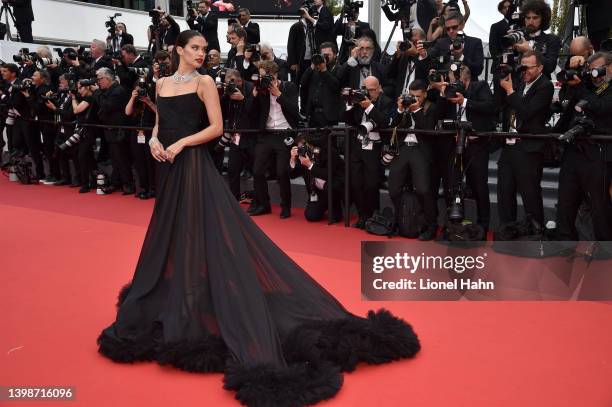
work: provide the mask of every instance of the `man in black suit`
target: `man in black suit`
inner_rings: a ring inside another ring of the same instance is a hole
[[[470,122],[475,132],[490,132],[495,130],[495,102],[488,83],[484,81],[472,81],[468,65],[463,65],[458,79],[451,71],[451,80],[456,79],[464,85],[465,93],[457,92],[455,97],[448,97],[440,100],[439,109],[440,116],[449,119]],[[463,167],[466,171],[467,184],[472,192],[477,205],[477,222],[484,230],[488,230],[490,218],[490,204],[488,184],[488,168],[490,141],[488,137],[468,136],[467,144],[463,156]],[[458,184],[461,175],[454,166],[451,170],[451,189]],[[457,162],[458,158],[455,151],[451,156],[451,163]]]
[[[194,12],[190,12],[187,21],[190,28],[191,29],[201,32],[206,39],[208,44],[208,50],[215,49],[220,51],[218,36],[217,29],[218,31],[218,16],[213,12],[211,12],[211,0],[203,0],[198,3],[198,16]]]
[[[385,93],[391,97],[396,98],[408,89],[408,85],[414,80],[427,81],[429,62],[426,58],[426,51],[422,46],[419,51],[417,48],[418,42],[425,40],[425,33],[422,29],[416,28],[411,31],[411,40],[404,43],[407,47],[403,52],[399,47],[403,43],[398,43],[398,48],[395,53],[390,63],[387,67],[386,77],[388,82],[385,86]]]
[[[143,70],[150,67],[145,60],[138,53],[134,46],[129,44],[123,46],[121,50],[122,59],[116,64],[115,72],[119,80],[120,85],[130,94],[134,88],[139,75],[135,72],[131,71],[130,68],[139,68]],[[142,75],[146,76],[143,71]]]
[[[341,36],[342,37],[340,51],[338,57],[339,64],[345,63],[350,56],[350,52],[354,46],[354,39],[360,38],[363,34],[364,30],[370,30],[370,25],[366,22],[359,21],[359,7],[351,10],[352,14],[349,19],[347,16],[346,18],[342,12],[334,24],[334,33],[336,37]]]
[[[377,78],[381,84],[385,78],[383,65],[378,62],[373,60],[374,44],[370,38],[366,37],[362,37],[356,41],[356,45],[351,52],[351,56],[343,66],[339,67],[337,74],[340,80],[341,87],[349,87],[353,89],[358,89],[364,86],[365,77],[372,76]]]
[[[271,45],[267,43],[261,43],[260,46],[261,60],[266,60],[275,62],[279,68],[278,78],[282,81],[288,81],[290,69],[287,61],[276,56],[273,49]]]
[[[330,10],[326,5],[326,0],[314,0],[314,4],[316,9],[316,18],[310,15],[309,11],[305,8],[301,8],[300,11],[301,16],[307,21],[307,23],[314,27],[314,31],[315,49],[318,49],[323,42],[335,42],[333,15]]]
[[[125,23],[119,22],[115,26],[115,34],[112,36],[109,35],[107,38],[107,42],[108,46],[114,51],[120,51],[123,45],[131,44],[132,45],[134,44],[134,40],[132,35],[127,32]]]
[[[328,198],[329,184],[328,179],[329,157],[326,138],[315,138],[311,137],[307,139],[298,137],[297,145],[291,148],[289,165],[291,178],[303,177],[308,197],[304,212],[305,219],[310,222],[315,222],[323,219],[328,208]],[[332,158],[332,222],[338,222],[342,217],[342,205],[344,185],[344,162],[336,149],[332,148],[331,154]],[[299,155],[299,147],[303,148],[307,147],[307,153]]]
[[[311,55],[308,55],[308,59],[306,61],[306,39],[307,27],[304,17],[299,20],[290,27],[287,44],[287,62],[289,66],[291,75],[291,80],[295,83],[299,83],[302,74],[308,67],[310,63],[310,59]]]
[[[528,139],[510,138],[505,141],[498,164],[498,186],[497,190],[499,217],[501,224],[517,221],[517,209],[516,194],[517,190],[521,195],[526,214],[531,215],[532,219],[543,225],[544,220],[541,184],[543,168],[543,141]],[[543,58],[538,51],[528,51],[523,54],[521,61],[521,83],[518,89],[514,90],[511,76],[502,79],[500,84],[507,94],[507,100],[511,109],[510,131],[521,133],[544,133],[550,116],[550,106],[555,88],[550,81],[544,74]]]
[[[345,122],[351,126],[359,126],[363,131],[352,136],[350,143],[350,182],[352,199],[358,209],[359,219],[353,226],[364,230],[366,220],[372,216],[374,211],[379,209],[380,202],[379,183],[380,185],[381,165],[380,157],[381,151],[381,137],[378,131],[388,128],[392,109],[394,104],[392,100],[384,95],[379,80],[373,76],[369,76],[362,82],[369,95],[358,102],[347,106],[345,114]]]
[[[559,178],[557,225],[560,238],[566,240],[578,240],[575,222],[579,207],[583,199],[587,199],[590,205],[595,240],[612,241],[612,206],[608,189],[610,185],[612,162],[612,143],[592,142],[589,138],[579,136],[573,140],[568,140],[562,160]],[[568,111],[575,112],[576,103],[583,100],[588,103],[584,109],[589,118],[593,120],[595,127],[593,131],[596,134],[612,134],[612,90],[610,86],[610,78],[612,78],[612,54],[600,51],[588,59],[589,70],[598,69],[602,74],[582,82],[578,79],[570,82],[567,93]],[[574,126],[575,122],[561,131],[565,131]]]
[[[308,118],[310,127],[322,127],[331,126],[337,124],[342,107],[342,101],[340,97],[340,82],[335,73],[337,69],[336,58],[336,54],[337,48],[335,43],[323,43],[320,48],[320,52],[324,59],[323,63],[317,65],[313,64],[306,71],[302,77],[301,82],[301,88],[305,91],[306,95],[305,112]]]
[[[453,12],[445,19],[445,27],[448,37],[442,37],[438,39],[435,46],[425,53],[432,62],[441,56],[445,56],[450,55],[453,60],[461,61],[465,65],[469,66],[472,76],[472,80],[477,81],[484,68],[484,56],[482,42],[479,38],[471,37],[464,34],[463,41],[459,41],[461,46],[457,50],[454,44],[455,40],[461,40],[461,36],[457,35],[464,22],[464,18],[459,12]],[[420,49],[423,46],[419,44],[416,49]]]
[[[436,236],[437,226],[437,207],[431,186],[432,166],[432,153],[431,138],[408,133],[397,139],[399,150],[399,155],[393,159],[389,167],[389,194],[395,208],[396,221],[400,215],[401,198],[403,189],[410,180],[423,208],[425,220],[425,225],[419,236],[419,240],[424,241],[432,240]],[[390,127],[406,128],[424,130],[434,130],[437,120],[436,105],[427,99],[427,82],[417,79],[410,83],[409,94],[415,98],[416,102],[406,106],[402,103],[402,95],[397,98],[397,113]]]
[[[255,149],[255,160],[253,168],[255,193],[256,197],[248,211],[250,215],[255,216],[271,213],[270,200],[266,178],[266,171],[275,159],[276,173],[280,187],[281,203],[281,219],[291,217],[291,190],[288,163],[290,157],[289,140],[285,141],[286,135],[272,134],[260,134]],[[259,119],[259,130],[277,130],[297,128],[299,117],[297,86],[291,82],[283,82],[278,79],[278,67],[273,61],[262,61],[259,65],[260,76],[271,75],[272,79],[270,86],[266,89],[255,88],[253,92]]]
[[[247,35],[246,39],[248,44],[258,44],[260,41],[260,29],[258,24],[250,20],[251,17],[249,9],[245,8],[240,8],[239,11],[238,20],[243,29],[245,29]]]
[[[505,93],[499,84],[500,79],[498,72],[498,68],[500,64],[500,58],[507,49],[502,44],[502,38],[507,34],[510,29],[510,17],[509,13],[512,2],[509,0],[503,0],[498,3],[497,9],[504,17],[499,21],[491,25],[489,36],[489,51],[492,57],[491,72],[493,79],[495,102],[498,110],[501,114],[501,120],[504,132],[508,130],[508,108],[505,102]]]
[[[117,125],[125,125],[129,120],[125,114],[125,107],[129,99],[129,94],[115,79],[114,73],[109,68],[101,68],[96,73],[97,81],[99,88],[94,95],[99,107],[97,114],[100,123],[108,126]],[[134,189],[132,181],[131,165],[129,153],[129,148],[128,131],[110,128],[104,128],[104,137],[109,145],[110,154],[114,173],[118,176],[124,195],[129,195],[134,193]]]
[[[527,35],[523,40],[513,46],[515,50],[522,54],[528,51],[533,50],[538,51],[542,56],[543,72],[548,79],[555,70],[561,46],[561,41],[559,37],[553,34],[548,34],[544,32],[550,28],[551,16],[551,10],[549,5],[543,0],[529,0],[521,5],[521,14],[524,16],[525,28]]]
[[[32,43],[33,41],[32,30],[31,25],[34,20],[34,17],[31,0],[14,0],[9,4],[13,4],[13,13],[15,18],[16,26],[21,42]]]
[[[609,38],[610,29],[612,25],[610,18],[612,11],[612,6],[608,0],[591,0],[586,3],[586,21],[589,39],[591,40],[596,51],[600,51],[600,46],[603,41]]]

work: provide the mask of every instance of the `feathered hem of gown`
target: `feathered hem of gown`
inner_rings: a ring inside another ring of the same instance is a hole
[[[160,342],[161,330],[153,325],[149,334],[133,340],[119,340],[108,335],[104,331],[98,338],[99,352],[115,362],[130,363],[138,361],[156,361],[162,365],[170,365],[189,372],[215,372],[224,373],[224,388],[236,391],[236,399],[243,404],[254,407],[273,406],[299,406],[312,404],[333,397],[341,388],[343,381],[342,372],[352,372],[358,363],[379,364],[414,356],[420,349],[420,344],[417,336],[409,324],[384,309],[368,312],[367,318],[349,317],[341,320],[308,322],[297,327],[283,339],[282,350],[288,366],[281,368],[265,365],[245,367],[233,360],[220,336],[212,336],[196,341],[186,341],[167,343]],[[118,303],[120,305],[129,292],[129,284],[121,290]]]

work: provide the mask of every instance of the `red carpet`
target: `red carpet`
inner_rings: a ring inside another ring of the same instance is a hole
[[[154,202],[118,195],[98,196],[93,193],[81,195],[73,188],[49,186],[24,186],[1,179],[0,184],[0,310],[0,386],[76,386],[76,401],[51,403],[63,406],[237,406],[232,393],[222,389],[221,374],[191,374],[151,363],[117,365],[97,354],[96,336],[114,319],[116,296],[123,283],[130,281]],[[272,215],[256,218],[257,223],[290,255],[353,312],[364,315],[368,309],[385,307],[413,324],[422,341],[423,348],[417,358],[381,366],[359,366],[355,372],[345,375],[345,385],[335,399],[320,405],[337,406],[559,406],[612,407],[612,345],[612,306],[600,303],[420,302],[365,302],[360,300],[359,278],[360,240],[373,237],[338,225],[308,224],[296,209],[292,218],[280,221],[277,207]],[[45,402],[12,402],[0,401],[1,405],[40,406]]]

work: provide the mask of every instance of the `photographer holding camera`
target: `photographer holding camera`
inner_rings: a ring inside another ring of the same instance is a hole
[[[9,4],[13,6],[13,13],[15,20],[15,25],[18,32],[20,41],[27,43],[33,43],[32,29],[31,27],[34,17],[31,0],[8,0]],[[4,3],[8,2],[6,0],[2,2]]]
[[[374,42],[368,37],[361,37],[356,41],[356,45],[351,52],[351,56],[346,63],[338,68],[337,75],[340,79],[341,87],[349,87],[353,89],[360,89],[364,84],[365,79],[369,76],[376,77],[381,84],[385,78],[385,68],[378,62],[373,60],[374,51],[375,49]]]
[[[300,14],[305,20],[306,24],[314,28],[314,35],[315,49],[320,47],[321,44],[325,42],[335,42],[333,15],[330,10],[326,5],[326,0],[311,0],[306,0],[300,10]]]
[[[417,50],[417,43],[425,41],[425,34],[421,28],[415,28],[410,31],[410,40],[399,42],[397,49],[390,63],[387,67],[386,77],[389,82],[385,87],[385,93],[396,98],[416,79],[427,82],[429,62],[426,58],[426,52],[424,47],[421,47],[421,51]]]
[[[484,56],[482,42],[479,38],[469,36],[459,33],[460,28],[464,23],[464,18],[459,12],[454,12],[449,15],[445,22],[445,30],[449,37],[439,38],[431,49],[425,51],[425,57],[432,61],[441,56],[446,56],[450,55],[454,61],[458,61],[465,65],[469,66],[472,76],[472,80],[477,81],[484,68]],[[417,43],[417,51],[421,52],[424,47],[424,43]]]
[[[228,69],[225,75],[225,82],[221,89],[223,93],[221,97],[221,104],[223,116],[226,122],[224,127],[232,129],[246,129],[254,127],[256,115],[253,92],[254,86],[251,82],[243,80],[238,70]],[[223,151],[229,145],[228,172],[229,188],[238,201],[240,197],[240,174],[245,169],[252,169],[255,145],[255,134],[244,134],[234,133],[224,133],[216,149]]]
[[[398,148],[398,155],[394,157],[389,165],[389,175],[388,179],[389,195],[395,208],[396,222],[400,216],[402,191],[410,179],[424,212],[425,224],[418,238],[422,241],[428,241],[435,238],[437,230],[437,206],[431,186],[432,164],[432,149],[429,137],[423,137],[408,133],[402,140],[396,140],[398,144],[392,147]],[[392,122],[391,127],[425,130],[432,130],[436,127],[437,118],[436,105],[427,99],[428,86],[426,82],[418,79],[410,83],[408,95],[400,95],[397,100],[397,114]]]
[[[247,36],[247,42],[250,44],[260,44],[260,29],[258,24],[251,21],[251,17],[249,9],[245,8],[240,8],[239,11],[238,20],[242,28],[246,30]]]
[[[218,31],[218,16],[213,12],[211,12],[211,0],[203,0],[198,3],[197,14],[193,8],[188,8],[188,14],[187,23],[191,30],[192,29],[201,32],[207,41],[208,45],[207,50],[209,51],[214,49],[220,51],[217,29]]]
[[[290,68],[286,60],[279,58],[276,56],[272,47],[269,43],[261,43],[261,60],[272,61],[276,63],[279,68],[278,76],[280,80],[285,81],[289,81],[289,74]]]
[[[171,66],[171,59],[170,54],[166,51],[161,50],[155,53],[152,64],[151,69],[148,74],[147,83],[156,83],[160,78],[172,75]]]
[[[147,76],[149,71],[149,65],[137,52],[135,46],[127,44],[121,48],[121,55],[122,57],[120,61],[113,60],[116,64],[115,72],[121,85],[127,92],[131,92],[134,88],[139,76]]]
[[[159,9],[153,9],[148,12],[153,22],[148,29],[147,34],[149,41],[152,46],[150,52],[153,54],[160,50],[164,50],[171,51],[181,30],[179,25],[170,15]]]
[[[142,130],[128,131],[130,139],[130,145],[135,169],[138,176],[140,191],[135,196],[141,199],[148,199],[155,196],[155,161],[150,151],[149,144],[151,137],[151,130]],[[125,114],[132,119],[132,124],[141,128],[154,126],[155,122],[157,109],[155,103],[155,90],[151,83],[141,78],[136,84],[131,93],[131,96],[125,108]]]
[[[583,199],[587,199],[590,205],[595,239],[605,241],[612,240],[612,206],[608,190],[610,185],[612,164],[612,144],[605,142],[594,142],[588,138],[591,132],[598,134],[610,134],[612,130],[612,90],[609,85],[612,78],[612,54],[605,52],[598,52],[591,56],[587,62],[589,77],[582,80],[576,78],[568,83],[568,91],[569,111],[573,111],[575,119],[561,138],[567,142],[561,164],[559,179],[557,226],[560,239],[569,240],[578,240],[578,235],[575,224],[579,207]]]
[[[342,40],[339,54],[338,55],[338,60],[340,64],[344,64],[347,60],[354,45],[354,40],[361,37],[363,35],[363,31],[370,29],[370,25],[366,22],[359,21],[359,9],[363,6],[363,2],[357,1],[346,0],[339,16],[334,25],[334,33],[336,37],[341,36]]]
[[[30,129],[20,129],[24,122],[27,126],[27,121],[23,122],[19,119],[21,114],[19,110],[29,110],[29,106],[25,97],[22,93],[17,91],[13,85],[19,85],[18,74],[19,70],[16,64],[3,64],[1,68],[2,79],[4,83],[2,102],[6,110],[6,114],[4,118],[4,122],[7,134],[7,146],[9,154],[13,153],[16,148],[21,148],[24,142],[22,134],[26,134]]]
[[[308,137],[298,136],[296,145],[291,148],[289,165],[291,178],[303,177],[308,197],[304,212],[305,219],[310,222],[316,222],[323,219],[328,209],[328,194],[329,186],[328,179],[329,157],[331,153],[333,162],[332,177],[332,223],[342,220],[342,207],[344,183],[344,162],[334,147],[330,153],[327,149],[327,142],[325,137]]]
[[[114,35],[109,35],[106,42],[110,44],[110,48],[114,51],[120,51],[124,45],[133,45],[134,41],[133,36],[127,32],[126,25],[121,22],[117,22],[114,27]]]
[[[276,161],[276,173],[280,187],[281,203],[281,219],[291,217],[291,188],[287,163],[290,156],[290,147],[293,143],[294,138],[272,133],[259,135],[255,148],[255,160],[253,168],[254,176],[254,185],[256,198],[248,209],[248,213],[253,216],[271,213],[270,201],[266,176],[266,169]],[[278,67],[273,61],[260,61],[259,66],[259,72],[260,78],[253,92],[258,113],[260,130],[273,130],[296,129],[298,125],[299,115],[297,86],[291,82],[283,82],[278,79]]]
[[[440,118],[448,119],[471,124],[471,130],[475,132],[491,132],[495,130],[495,102],[488,83],[484,81],[472,81],[468,65],[462,65],[459,74],[450,73],[451,83],[444,84],[442,88],[443,97],[439,99],[438,106]],[[477,223],[485,230],[485,236],[488,230],[490,218],[490,204],[488,182],[488,168],[490,144],[490,139],[486,137],[469,136],[464,140],[455,140],[455,148],[454,153],[451,152],[450,161],[456,163],[462,158],[463,168],[452,167],[450,183],[451,188],[461,182],[463,177],[461,171],[465,171],[467,184],[472,192],[477,205]]]
[[[381,170],[381,137],[378,131],[388,127],[393,106],[393,101],[384,95],[379,80],[373,76],[368,76],[363,82],[367,95],[354,90],[350,93],[358,97],[348,99],[345,114],[345,121],[347,125],[359,127],[357,135],[352,137],[350,143],[350,181],[353,200],[358,210],[359,219],[353,226],[361,229],[365,229],[365,223],[380,206],[380,196],[379,189]]]
[[[305,110],[310,127],[321,127],[332,126],[338,123],[339,115],[342,108],[342,101],[340,97],[340,84],[339,80],[336,76],[336,57],[337,47],[335,43],[322,43],[320,50],[320,54],[314,55],[311,61],[311,67],[308,68],[302,77],[301,82],[301,88],[306,94]]]
[[[246,31],[237,25],[232,25],[228,35],[228,40],[232,47],[228,53],[228,56],[225,64],[225,68],[235,69],[240,71],[242,77],[249,80],[253,74],[257,74],[257,68],[253,62],[253,56],[258,46],[254,44],[246,44]]]
[[[521,195],[526,214],[530,215],[541,227],[544,223],[543,202],[541,184],[543,169],[543,149],[546,141],[516,138],[507,138],[498,162],[498,186],[497,190],[499,217],[501,224],[517,221],[517,207],[516,196],[517,190]],[[521,83],[515,92],[511,75],[501,79],[500,84],[507,94],[506,99],[511,108],[510,132],[541,134],[548,132],[546,125],[550,117],[550,107],[554,91],[553,85],[544,73],[543,59],[540,53],[536,51],[528,51],[522,54],[520,70],[521,74]]]
[[[124,126],[129,121],[125,114],[125,107],[129,99],[129,95],[125,90],[117,81],[113,72],[107,68],[101,68],[96,72],[97,82],[99,88],[95,93],[95,97],[98,110],[97,114],[99,122],[109,127],[104,129],[104,137],[108,144],[113,168],[112,180],[114,188],[121,186],[124,195],[130,195],[134,193],[129,152],[129,142],[126,130],[111,127],[114,125]]]
[[[80,186],[79,193],[85,193],[89,192],[92,185],[92,176],[97,167],[94,155],[94,147],[96,139],[96,133],[93,128],[82,126],[85,124],[94,124],[98,123],[96,112],[98,109],[94,96],[94,92],[97,88],[95,79],[82,79],[77,82],[76,87],[70,88],[70,93],[73,111],[76,116],[77,125],[79,130],[74,132],[79,136],[77,147],[78,149],[78,172],[80,176]]]

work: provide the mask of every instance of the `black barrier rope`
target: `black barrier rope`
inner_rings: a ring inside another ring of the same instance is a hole
[[[344,201],[343,215],[345,228],[349,226],[350,222],[349,216],[350,188],[350,139],[351,133],[355,134],[357,128],[350,126],[336,126],[332,127],[287,129],[277,130],[242,129],[224,129],[224,132],[247,134],[288,134],[302,133],[323,135],[327,137],[328,159],[328,178],[327,183],[328,191],[328,225],[333,223],[333,186],[332,171],[333,165],[332,142],[334,137],[345,136],[344,145],[345,176]],[[502,132],[471,132],[470,136],[493,138],[526,138],[558,141],[560,133],[538,134]],[[456,135],[456,130],[431,130],[401,129],[395,129],[399,135],[408,133],[427,136]],[[125,130],[140,130],[149,131],[153,127],[92,124],[78,124],[83,127]],[[76,122],[66,122],[36,119],[28,119],[28,121],[58,125],[76,125]],[[612,134],[606,135],[589,135],[589,141],[612,142]],[[379,130],[381,134],[393,134],[394,128]]]

